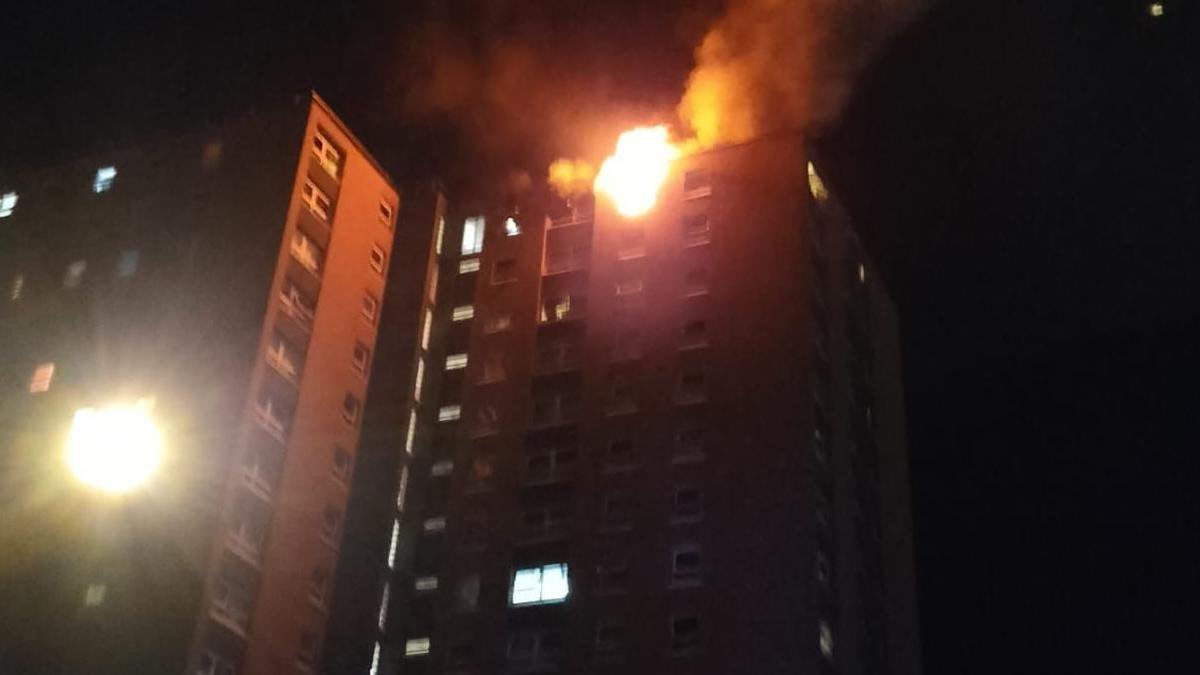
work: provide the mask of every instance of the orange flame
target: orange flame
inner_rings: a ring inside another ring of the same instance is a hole
[[[622,133],[618,139],[615,152],[603,162],[594,182],[595,191],[606,195],[613,203],[619,213],[627,217],[638,217],[650,210],[656,202],[660,188],[668,176],[671,162],[680,155],[680,149],[670,142],[666,124],[653,127],[638,127]]]

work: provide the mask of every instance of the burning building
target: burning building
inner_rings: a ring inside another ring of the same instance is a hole
[[[892,302],[834,198],[822,183],[799,136],[782,135],[691,153],[680,152],[661,131],[643,130],[597,175],[595,195],[533,190],[500,207],[448,211],[430,248],[434,268],[421,301],[422,324],[407,344],[416,365],[395,415],[407,420],[385,514],[375,511],[377,557],[353,573],[358,588],[373,588],[373,602],[334,607],[341,632],[324,654],[329,672],[413,673],[890,673],[906,675],[920,672],[896,319]]]

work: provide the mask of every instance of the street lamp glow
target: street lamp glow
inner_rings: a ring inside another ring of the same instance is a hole
[[[82,408],[75,413],[66,444],[66,460],[75,477],[85,484],[109,493],[121,493],[129,491],[144,483],[158,469],[163,453],[161,433],[150,416],[151,402],[144,399],[135,404],[100,408]]]

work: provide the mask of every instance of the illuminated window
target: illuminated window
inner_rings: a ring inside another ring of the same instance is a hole
[[[348,424],[353,425],[357,424],[361,415],[362,404],[360,400],[352,394],[346,393],[343,399],[342,410],[342,419]]]
[[[461,406],[456,404],[443,406],[439,410],[438,419],[443,422],[448,421],[452,421],[460,419],[461,415]]]
[[[417,424],[416,412],[414,410],[410,412],[409,424],[407,428],[406,437],[405,450],[409,455],[413,454],[414,446],[414,442]]]
[[[353,459],[349,452],[339,446],[334,448],[334,452],[332,474],[335,480],[345,485],[349,485],[353,467]]]
[[[129,249],[122,252],[119,257],[116,269],[117,277],[124,278],[132,277],[136,273],[139,260],[139,251],[136,249]]]
[[[511,605],[543,604],[564,602],[569,594],[568,569],[566,563],[555,563],[534,567],[517,569],[513,576],[510,600]]]
[[[422,637],[420,638],[414,638],[406,640],[404,655],[408,657],[420,656],[429,654],[431,646],[429,637]]]
[[[702,582],[701,574],[702,570],[701,549],[698,544],[682,544],[674,547],[672,557],[672,586],[685,586],[698,585]]]
[[[485,334],[492,334],[502,332],[511,329],[511,314],[505,313],[501,313],[493,316],[486,321],[483,330]]]
[[[425,362],[423,357],[419,357],[417,361],[416,374],[415,374],[413,395],[414,401],[420,402],[421,397],[425,368]]]
[[[414,582],[414,590],[421,592],[427,592],[437,590],[439,583],[439,577],[430,575],[426,576],[417,577]]]
[[[15,301],[19,300],[21,298],[25,283],[25,276],[19,273],[14,276],[10,292],[10,300]]]
[[[446,525],[446,520],[445,516],[436,516],[428,518],[423,521],[422,528],[426,533],[439,533],[444,532]]]
[[[93,187],[94,193],[100,193],[105,192],[111,189],[117,175],[117,170],[112,166],[98,168],[94,178]]]
[[[427,308],[425,312],[422,332],[421,347],[424,350],[428,350],[429,346],[432,328],[433,318],[432,310]]]
[[[431,475],[437,477],[442,477],[450,475],[453,471],[454,461],[450,459],[444,459],[433,463],[430,470]]]
[[[32,393],[40,393],[49,391],[55,370],[54,362],[40,363],[35,369],[31,378],[28,390]]]
[[[377,641],[374,643],[370,668],[369,675],[378,675],[381,656],[381,644]]]
[[[18,194],[15,192],[7,192],[0,196],[0,218],[3,218],[11,216],[15,210],[18,200]]]
[[[394,569],[396,565],[400,536],[400,524],[399,519],[394,519],[391,534],[387,559],[387,564],[390,569]]]
[[[808,161],[807,167],[808,181],[811,195],[819,202],[824,203],[828,198],[828,192],[822,179],[817,172],[813,163]]]
[[[339,176],[339,167],[341,158],[341,154],[333,144],[319,131],[315,131],[312,140],[312,151],[318,162],[330,176],[336,180]]]
[[[1149,4],[1147,10],[1150,16],[1157,18],[1163,16],[1165,12],[1165,7],[1163,3],[1159,2],[1154,2]]]
[[[445,370],[455,370],[467,368],[468,360],[468,355],[465,353],[449,354],[445,360]]]
[[[394,211],[391,205],[382,200],[379,203],[378,216],[381,223],[390,229],[393,223],[393,215]]]
[[[443,216],[439,215],[438,217],[435,241],[435,253],[440,256],[442,254],[445,226],[445,220]]]
[[[832,630],[827,622],[823,619],[819,621],[819,647],[822,654],[826,659],[832,659],[834,643]]]
[[[357,373],[365,375],[370,362],[370,352],[368,348],[361,343],[356,343],[352,352],[352,367]]]
[[[499,284],[517,281],[517,276],[516,259],[510,258],[494,262],[491,281],[492,284]]]
[[[83,277],[87,267],[86,260],[78,260],[69,264],[66,269],[64,276],[63,285],[66,288],[78,288],[82,283]]]
[[[377,625],[380,631],[385,631],[386,623],[389,607],[390,593],[390,583],[385,582],[382,592],[377,621]]]
[[[505,219],[504,225],[506,236],[510,237],[519,235],[521,233],[521,229],[517,221],[512,216]]]
[[[363,318],[373,325],[376,322],[378,314],[378,301],[371,293],[364,293],[361,303],[360,311]]]
[[[857,266],[858,279],[860,283],[866,283],[866,271],[865,267],[861,262]]]
[[[398,511],[403,512],[406,500],[406,493],[409,475],[409,468],[406,466],[401,469],[401,475],[398,484],[396,502],[396,507]]]
[[[306,179],[304,184],[301,189],[301,199],[308,210],[323,221],[328,221],[330,217],[331,203],[330,199],[310,180]]]
[[[672,648],[678,650],[684,650],[693,649],[699,646],[701,642],[701,630],[700,617],[696,614],[673,614],[671,625]]]
[[[84,605],[88,607],[93,607],[101,605],[104,601],[107,589],[106,585],[102,583],[91,583],[86,589],[84,601]]]
[[[369,264],[372,270],[381,275],[383,274],[386,264],[386,254],[382,248],[377,245],[373,245],[370,253]]]
[[[476,257],[462,259],[459,264],[459,273],[461,274],[475,272],[480,269],[480,260]]]
[[[480,253],[483,247],[483,242],[485,223],[485,219],[482,215],[465,219],[464,225],[461,252],[462,255],[472,255]]]
[[[454,308],[452,314],[452,321],[462,321],[472,319],[474,315],[474,305],[463,305]]]

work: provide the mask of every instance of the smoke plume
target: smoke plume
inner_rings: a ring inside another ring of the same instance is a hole
[[[577,0],[445,0],[452,6],[424,18],[404,41],[405,61],[414,69],[402,84],[409,118],[443,121],[460,138],[469,162],[493,172],[526,169],[541,174],[554,157],[578,158],[555,164],[554,179],[560,185],[579,185],[607,153],[620,132],[635,125],[672,124],[679,138],[702,146],[739,141],[780,129],[816,130],[835,116],[846,99],[855,77],[884,40],[922,5],[924,0],[726,0],[657,0],[609,0],[603,4]]]
[[[847,99],[855,77],[888,36],[910,19],[924,3],[919,0],[731,0],[725,14],[714,24],[695,50],[695,63],[677,110],[680,120],[688,127],[701,147],[740,142],[761,134],[782,129],[817,130],[836,116]]]

